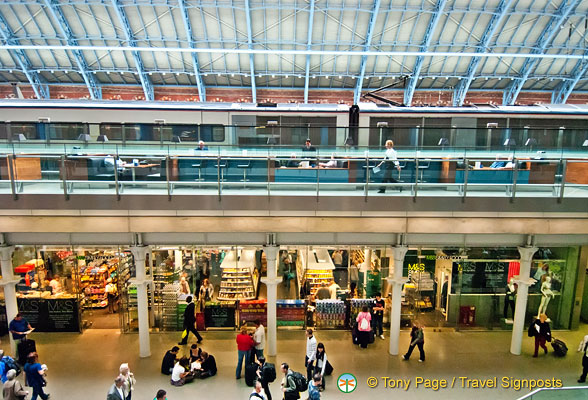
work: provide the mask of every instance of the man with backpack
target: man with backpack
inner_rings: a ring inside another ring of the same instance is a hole
[[[263,400],[268,400],[268,397],[265,395],[264,390],[260,381],[256,380],[254,385],[254,389],[252,393],[250,394],[249,399],[252,400],[260,399]]]
[[[281,371],[283,372],[284,376],[281,386],[282,386],[282,391],[284,394],[283,400],[296,400],[300,398],[299,392],[306,390],[306,380],[302,374],[289,370],[289,365],[286,363],[281,363]],[[301,387],[299,385],[303,383],[305,384]]]
[[[309,382],[308,387],[308,396],[309,394],[308,400],[320,400],[321,396],[320,390],[321,384],[322,376],[320,373],[316,373],[313,377],[313,381]]]
[[[256,373],[258,380],[262,387],[268,400],[272,400],[271,393],[269,389],[269,383],[274,382],[276,378],[276,372],[275,367],[272,363],[267,363],[264,357],[260,357],[257,362],[258,366]]]
[[[8,356],[4,356],[4,351],[0,349],[0,378],[3,384],[7,381],[7,372],[12,369],[15,370],[16,375],[20,375],[21,369],[12,357]]]

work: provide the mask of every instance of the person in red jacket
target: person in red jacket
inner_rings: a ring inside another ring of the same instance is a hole
[[[244,358],[245,360],[245,365],[248,365],[250,362],[250,350],[254,347],[255,343],[251,335],[247,333],[247,329],[244,325],[241,329],[241,333],[237,335],[236,339],[238,350],[238,363],[236,369],[236,379],[241,379],[241,371]]]

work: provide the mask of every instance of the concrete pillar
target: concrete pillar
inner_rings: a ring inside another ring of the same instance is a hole
[[[520,255],[520,271],[519,275],[514,277],[514,282],[518,284],[517,296],[516,300],[513,327],[510,352],[515,355],[520,355],[521,351],[528,297],[528,290],[529,286],[535,283],[535,279],[530,278],[530,269],[533,255],[539,249],[536,247],[520,247],[518,248]]]
[[[3,288],[4,292],[6,308],[6,314],[8,323],[14,319],[18,311],[16,292],[15,286],[20,280],[15,278],[13,273],[12,254],[14,250],[14,246],[0,246],[0,259],[2,278],[0,284]],[[9,333],[10,346],[12,355],[16,356],[16,342],[12,339],[12,335]]]
[[[394,269],[393,274],[390,274],[388,278],[388,282],[392,289],[392,300],[390,316],[390,336],[389,353],[392,355],[399,355],[399,340],[400,328],[401,308],[402,286],[408,279],[403,277],[403,266],[405,256],[408,250],[408,246],[396,246],[393,248],[394,264]]]
[[[263,250],[266,256],[267,266],[267,277],[262,277],[261,280],[266,286],[267,290],[267,337],[266,356],[277,356],[277,308],[276,304],[277,300],[277,288],[282,279],[277,277],[277,263],[279,248],[279,246],[270,245],[272,246],[264,246]]]
[[[150,251],[149,246],[132,246],[130,249],[134,257],[136,273],[136,278],[130,280],[130,283],[137,286],[138,325],[139,331],[139,337],[140,357],[145,358],[151,355],[150,349],[149,326],[148,303],[147,288],[150,281],[147,278],[145,264],[146,256]]]

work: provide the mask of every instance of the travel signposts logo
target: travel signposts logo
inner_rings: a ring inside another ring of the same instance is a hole
[[[355,376],[351,374],[347,373],[343,373],[345,374],[340,375],[337,380],[337,386],[340,391],[344,393],[350,393],[354,391],[356,389],[357,385],[357,380]]]

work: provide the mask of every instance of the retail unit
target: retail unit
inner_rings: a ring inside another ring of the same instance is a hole
[[[313,297],[324,282],[327,286],[334,280],[333,271],[335,267],[329,254],[327,248],[314,248],[306,251],[299,251],[296,264],[297,270],[297,275],[300,280],[302,276],[303,278],[310,282],[311,293]],[[299,282],[299,288],[302,284],[301,280]]]
[[[217,296],[218,300],[254,300],[257,296],[257,290],[259,278],[259,273],[256,265],[255,250],[249,249],[245,249],[237,251],[233,250],[228,253],[221,264],[221,283],[219,292]]]

